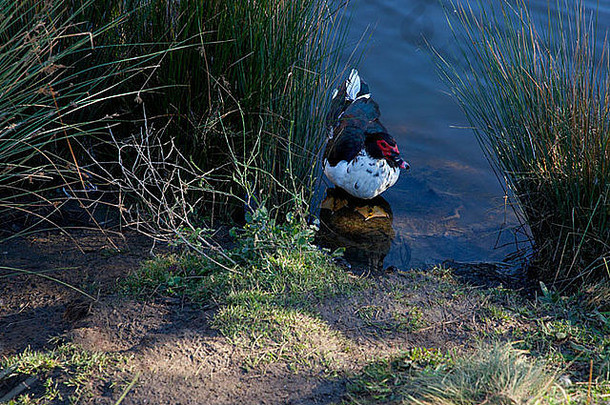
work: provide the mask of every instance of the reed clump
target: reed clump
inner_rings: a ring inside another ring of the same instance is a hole
[[[189,163],[206,175],[206,198],[193,197],[206,207],[249,199],[248,192],[278,208],[287,207],[296,194],[307,203],[315,193],[318,176],[318,153],[325,139],[324,122],[328,90],[339,74],[339,52],[345,32],[341,2],[306,0],[291,1],[267,0],[254,2],[135,0],[121,2],[80,0],[41,3],[28,0],[13,2],[0,0],[0,37],[0,61],[2,82],[0,105],[0,187],[20,196],[7,210],[24,211],[23,200],[32,196],[55,211],[66,195],[76,195],[67,188],[67,194],[61,191],[66,184],[87,191],[86,178],[95,177],[91,185],[110,184],[121,172],[120,167],[96,169],[101,160],[112,160],[118,142],[123,144],[144,125],[164,129],[165,141],[177,147]],[[47,167],[63,170],[55,182],[22,187],[23,180],[46,179]],[[236,169],[248,166],[250,176],[242,182],[235,182]],[[207,211],[200,205],[192,213]],[[147,118],[142,122],[144,104]]]
[[[92,25],[98,27],[111,16],[122,21],[115,28],[106,30],[105,41],[111,44],[122,43],[126,44],[120,57],[124,59],[144,54],[162,54],[159,65],[141,77],[140,87],[159,89],[140,93],[139,100],[145,103],[150,117],[170,117],[175,127],[170,133],[204,171],[226,166],[229,148],[244,164],[255,149],[259,158],[252,162],[258,174],[250,180],[277,206],[289,199],[278,183],[297,188],[310,196],[314,193],[318,170],[318,153],[325,139],[323,122],[330,88],[339,74],[339,52],[345,33],[342,6],[339,1],[298,0],[294,1],[268,0],[246,2],[215,0],[208,1],[190,0],[177,2],[166,0],[114,2],[107,0],[96,2],[87,7],[88,18]],[[224,176],[216,185],[226,184],[233,173],[221,170],[216,172]],[[227,132],[232,134],[228,145],[225,139]],[[107,57],[116,58],[115,49]]]
[[[608,75],[610,61],[607,43],[598,40],[595,10],[587,10],[581,1],[575,5],[559,2],[554,6],[549,3],[548,21],[535,21],[529,11],[527,2],[520,0],[502,0],[497,8],[479,3],[469,7],[453,6],[448,19],[459,45],[458,60],[463,61],[464,71],[441,57],[441,69],[468,118],[489,161],[505,181],[519,205],[518,213],[529,227],[534,245],[534,275],[545,280],[564,284],[610,278],[610,79]]]
[[[78,20],[82,15],[82,8],[69,13],[59,2],[42,2],[0,0],[0,130],[0,229],[2,233],[10,229],[8,223],[25,215],[30,216],[24,232],[41,224],[56,225],[50,215],[59,210],[65,201],[56,191],[64,188],[69,194],[75,189],[85,189],[85,174],[80,168],[75,138],[92,129],[90,121],[73,119],[82,110],[109,96],[104,85],[116,72],[114,62],[101,66],[91,65],[90,55],[97,32],[84,31]]]

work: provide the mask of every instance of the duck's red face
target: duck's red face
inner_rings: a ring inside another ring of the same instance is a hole
[[[380,149],[385,157],[390,158],[394,155],[399,155],[399,150],[397,144],[392,145],[387,142],[387,141],[382,139],[377,141],[377,144]]]
[[[393,162],[402,169],[408,169],[409,167],[408,163],[403,160],[400,156],[400,152],[396,143],[391,143],[384,139],[376,140],[376,143],[385,158]]]

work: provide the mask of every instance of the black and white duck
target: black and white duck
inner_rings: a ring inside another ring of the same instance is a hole
[[[330,110],[327,116],[327,124],[329,128],[329,140],[324,153],[324,172],[331,182],[355,197],[363,199],[372,199],[394,185],[399,178],[400,170],[409,168],[409,164],[402,159],[396,142],[379,120],[380,113],[378,104],[372,99],[368,86],[354,69],[340,88],[334,90]]]

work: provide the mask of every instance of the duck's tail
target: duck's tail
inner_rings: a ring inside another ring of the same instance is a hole
[[[341,96],[347,101],[354,101],[359,98],[365,98],[370,97],[369,86],[360,77],[356,69],[352,69],[349,76],[345,81],[340,88],[333,91],[332,98],[335,99]]]
[[[326,118],[327,125],[331,131],[330,131],[329,135],[332,139],[332,127],[335,126],[337,121],[348,106],[358,99],[370,97],[369,87],[360,77],[356,69],[352,69],[349,76],[342,84],[339,88],[333,90],[332,96],[331,105]]]
[[[360,97],[365,98],[371,97],[368,86],[360,77],[356,69],[352,69],[348,78],[345,83],[346,85],[346,98],[353,102]]]

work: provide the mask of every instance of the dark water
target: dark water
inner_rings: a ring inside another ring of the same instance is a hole
[[[383,266],[395,266],[402,268],[426,266],[446,260],[467,261],[500,261],[516,250],[515,239],[525,240],[523,234],[514,232],[518,222],[512,210],[506,203],[503,187],[486,160],[462,112],[450,96],[437,73],[434,59],[423,38],[441,53],[450,53],[454,44],[439,0],[360,0],[351,2],[349,9],[351,21],[349,50],[353,49],[364,34],[366,52],[358,67],[361,76],[368,82],[373,96],[380,106],[384,125],[397,140],[402,153],[411,166],[411,171],[402,173],[398,183],[382,195],[389,205],[392,215],[365,220],[363,215],[351,219],[362,222],[365,229],[359,234],[366,234],[376,220],[386,232],[377,235],[379,245],[351,241],[350,250],[357,256],[362,256],[367,249],[372,253],[372,262],[384,261],[382,253],[387,253]],[[535,18],[547,18],[547,0],[530,0],[529,4]],[[600,25],[610,23],[610,5],[600,4]],[[340,240],[335,226],[331,225],[336,241]],[[387,231],[388,220],[393,228],[392,232]],[[343,221],[335,216],[331,219],[336,222]],[[343,211],[353,216],[352,209]],[[589,1],[594,7],[597,1]]]

